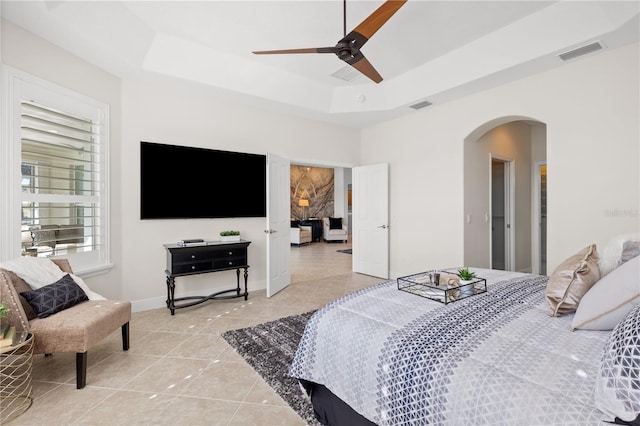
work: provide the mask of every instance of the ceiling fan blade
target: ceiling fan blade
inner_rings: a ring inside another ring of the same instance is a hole
[[[352,31],[352,33],[357,33],[365,39],[363,40],[355,40],[359,45],[354,47],[359,48],[365,43],[408,1],[406,0],[387,0]]]
[[[314,53],[337,53],[337,47],[321,47],[319,48],[312,48],[290,49],[278,50],[256,51],[251,52],[257,54],[291,54]]]
[[[363,54],[359,52],[353,59],[346,61],[351,66],[376,83],[380,83],[383,79],[381,75],[377,71],[366,58]]]

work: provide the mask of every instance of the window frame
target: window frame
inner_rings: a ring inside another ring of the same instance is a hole
[[[101,131],[97,139],[100,146],[99,175],[99,225],[101,242],[97,249],[85,252],[65,254],[74,267],[74,272],[85,277],[108,272],[111,266],[110,247],[110,203],[109,168],[110,162],[109,143],[110,139],[109,130],[110,124],[109,105],[59,85],[6,65],[2,65],[2,86],[5,94],[2,105],[2,129],[0,153],[0,165],[3,171],[0,176],[0,194],[1,206],[0,231],[3,236],[0,240],[0,261],[21,257],[21,217],[23,197],[21,187],[21,164],[21,102],[26,99],[69,114],[89,118],[100,124]]]

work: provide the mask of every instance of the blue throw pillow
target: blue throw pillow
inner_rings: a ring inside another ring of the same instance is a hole
[[[83,301],[87,301],[88,297],[79,285],[73,280],[68,273],[62,278],[56,282],[31,291],[21,292],[20,295],[24,297],[32,308],[38,318],[45,318],[58,312],[71,307]]]
[[[332,229],[343,229],[342,220],[342,218],[331,218],[330,216],[329,221],[329,228]]]

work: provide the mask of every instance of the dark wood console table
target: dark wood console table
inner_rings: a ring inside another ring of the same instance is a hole
[[[164,246],[167,251],[167,268],[165,272],[167,276],[166,282],[167,286],[167,308],[171,310],[171,315],[175,315],[175,309],[196,305],[212,299],[225,299],[243,297],[247,301],[248,293],[247,288],[248,268],[247,247],[252,242],[241,240],[232,242],[212,241],[184,246],[176,244],[165,244]],[[175,298],[175,277],[222,271],[236,269],[236,288],[220,291],[207,296],[195,296]],[[244,269],[244,292],[241,292],[240,281],[240,269]],[[175,302],[193,300],[195,301],[175,305]],[[236,294],[223,295],[232,292]]]

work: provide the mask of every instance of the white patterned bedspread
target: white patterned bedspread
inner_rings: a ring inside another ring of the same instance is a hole
[[[447,305],[398,290],[396,280],[387,281],[336,300],[315,313],[307,325],[291,367],[291,376],[324,385],[368,420],[381,425],[438,424],[455,425],[577,425],[602,424],[603,415],[594,406],[594,387],[605,343],[610,332],[569,330],[573,315],[550,318],[544,295],[547,277],[509,272],[469,268],[487,281],[488,291]]]

